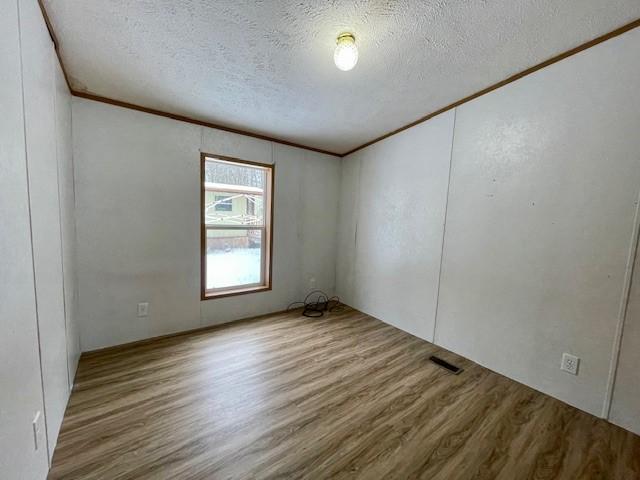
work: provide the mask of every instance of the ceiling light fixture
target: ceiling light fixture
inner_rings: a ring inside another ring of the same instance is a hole
[[[334,54],[334,61],[336,66],[343,71],[349,71],[355,66],[358,60],[358,51],[353,34],[349,33],[343,33],[337,37],[337,45]]]

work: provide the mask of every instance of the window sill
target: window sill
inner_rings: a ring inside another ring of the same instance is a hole
[[[271,290],[271,286],[260,285],[246,288],[241,288],[229,290],[220,291],[216,292],[203,292],[201,296],[202,301],[215,299],[220,298],[246,294],[262,292]]]

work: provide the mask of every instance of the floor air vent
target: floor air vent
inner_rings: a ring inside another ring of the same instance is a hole
[[[462,372],[464,370],[463,369],[452,364],[436,356],[431,356],[430,359],[432,362],[456,375]]]

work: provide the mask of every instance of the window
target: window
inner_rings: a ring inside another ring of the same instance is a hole
[[[201,236],[202,254],[202,299],[206,299],[271,289],[272,208],[273,188],[273,166],[209,154],[201,154],[201,199],[202,231]]]

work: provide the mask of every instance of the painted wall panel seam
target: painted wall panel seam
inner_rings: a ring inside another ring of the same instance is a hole
[[[16,0],[17,6],[20,55],[22,105],[23,113],[23,129],[25,153],[26,188],[28,203],[29,227],[29,232],[31,247],[31,255],[33,274],[33,288],[34,292],[36,321],[37,326],[36,331],[38,343],[38,355],[40,367],[40,379],[42,396],[43,422],[45,433],[45,443],[48,463],[50,464],[51,454],[49,451],[49,434],[47,426],[46,397],[44,383],[42,360],[42,353],[39,322],[38,301],[36,282],[36,276],[33,237],[33,226],[31,210],[31,199],[29,173],[29,155],[27,147],[26,118],[26,108],[24,90],[24,78],[22,36],[22,29],[20,0]]]
[[[442,268],[445,245],[447,217],[448,209],[451,180],[451,175],[453,160],[453,148],[455,140],[457,108],[453,108],[453,113],[454,117],[453,122],[451,143],[449,161],[449,170],[447,184],[446,197],[444,209],[443,229],[442,236],[442,242],[440,256],[440,262],[438,276],[434,322],[432,334],[432,342],[438,346],[437,338],[438,312],[440,294],[440,288],[442,273]]]

